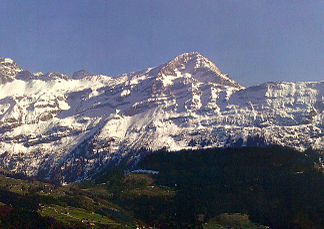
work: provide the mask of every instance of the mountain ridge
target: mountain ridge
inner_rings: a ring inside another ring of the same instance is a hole
[[[293,147],[300,150],[309,148],[324,149],[324,82],[270,82],[245,88],[220,71],[214,63],[197,52],[182,54],[159,66],[113,77],[102,75],[92,75],[83,70],[75,73],[73,77],[60,73],[34,74],[22,69],[12,59],[0,58],[0,166],[10,170],[59,180],[63,182],[71,182],[82,179],[110,164],[115,164],[126,158],[131,163],[136,163],[141,157],[141,150],[158,150],[162,148],[173,150],[275,144]]]

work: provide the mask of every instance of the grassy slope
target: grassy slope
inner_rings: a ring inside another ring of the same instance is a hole
[[[99,185],[92,185],[92,189],[82,189],[81,184],[73,184],[66,186],[56,186],[52,184],[34,181],[10,178],[0,174],[0,201],[3,201],[2,206],[11,206],[15,209],[19,209],[27,214],[32,213],[35,221],[41,216],[45,219],[51,217],[67,226],[76,227],[89,226],[90,223],[94,223],[94,227],[99,227],[103,225],[109,225],[109,228],[125,228],[136,224],[136,220],[128,215],[124,210],[109,201],[111,195],[105,186]]]
[[[260,225],[254,223],[249,220],[248,216],[237,213],[231,214],[225,213],[211,219],[203,225],[203,229],[228,229],[226,228],[239,229],[243,228],[250,229],[266,229],[270,227],[268,227]]]
[[[122,175],[114,174],[108,179],[100,183],[92,181],[86,181],[82,183],[72,184],[65,186],[59,186],[38,181],[19,179],[8,177],[4,175],[0,175],[0,200],[1,206],[10,206],[14,209],[20,209],[32,222],[27,225],[23,224],[24,218],[17,218],[15,214],[19,214],[13,210],[12,216],[8,215],[2,216],[1,224],[7,227],[13,220],[20,221],[15,228],[32,228],[43,227],[33,222],[41,219],[45,221],[49,218],[53,219],[66,227],[76,228],[83,227],[99,228],[105,226],[109,228],[132,228],[137,225],[146,225],[141,220],[137,220],[134,216],[135,208],[129,208],[129,206],[120,207],[118,198],[132,202],[137,202],[134,206],[141,203],[134,201],[140,198],[157,198],[161,197],[166,198],[174,196],[174,191],[168,188],[159,187],[154,185],[154,180],[150,175],[144,174],[126,174],[122,173]],[[14,218],[6,223],[6,217]]]

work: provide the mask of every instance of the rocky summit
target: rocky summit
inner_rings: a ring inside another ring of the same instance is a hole
[[[140,71],[113,77],[102,75],[93,75],[83,70],[75,73],[72,77],[59,73],[34,73],[21,69],[11,58],[0,58],[0,167],[13,171],[66,182],[82,180],[106,166],[115,164],[125,159],[130,163],[136,163],[146,152],[164,148],[168,150],[194,149],[212,147],[222,147],[261,146],[273,144],[292,147],[301,150],[309,148],[324,150],[324,82],[272,82],[245,88],[225,74],[209,59],[196,52],[181,54],[167,63]]]

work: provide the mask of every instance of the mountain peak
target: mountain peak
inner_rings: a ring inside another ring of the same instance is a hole
[[[83,70],[79,70],[79,71],[74,72],[72,76],[73,79],[82,79],[88,76],[90,76],[90,75],[87,71]]]
[[[2,64],[7,63],[12,64],[15,62],[10,58],[0,58],[0,63]]]
[[[16,74],[22,71],[22,69],[10,58],[0,58],[0,84],[1,84],[13,81]]]
[[[186,52],[179,55],[176,57],[189,56],[193,57],[196,56],[202,56],[202,54],[196,51],[191,51],[193,52]]]
[[[207,68],[220,75],[222,74],[219,68],[209,59],[198,52],[194,51],[195,52],[190,52],[184,53],[176,57],[171,61],[178,62],[184,64],[194,64],[194,67],[195,69],[200,68]]]
[[[0,66],[3,68],[7,67],[8,68],[15,68],[21,70],[20,68],[14,60],[10,58],[0,58]]]
[[[164,65],[161,69],[158,76],[161,77],[170,75],[172,76],[183,75],[191,75],[195,79],[202,82],[209,82],[225,86],[232,86],[238,88],[244,88],[233,80],[229,78],[228,74],[222,73],[218,67],[209,59],[198,52],[189,52],[179,55]]]

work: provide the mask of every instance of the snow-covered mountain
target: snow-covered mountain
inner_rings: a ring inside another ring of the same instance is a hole
[[[107,165],[117,163],[123,158],[135,163],[146,150],[157,150],[163,148],[174,150],[194,148],[276,144],[288,146],[303,150],[307,148],[324,149],[324,82],[273,82],[245,88],[221,72],[215,64],[197,52],[183,54],[166,63],[159,66],[115,77],[100,75],[92,75],[83,70],[75,73],[72,77],[59,73],[32,73],[22,69],[10,58],[0,58],[0,167],[15,171],[69,182],[82,179]]]

